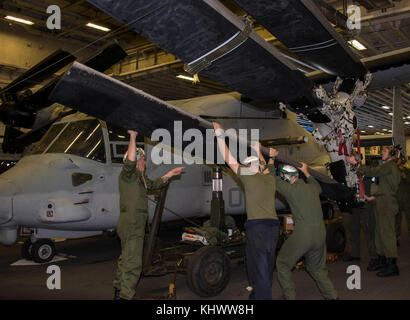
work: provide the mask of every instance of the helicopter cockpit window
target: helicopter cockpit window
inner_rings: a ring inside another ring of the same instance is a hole
[[[48,131],[40,141],[39,143],[33,151],[32,154],[39,154],[43,153],[50,144],[65,126],[67,124],[65,123],[60,123],[58,124],[54,124]]]
[[[110,146],[111,154],[111,163],[122,163],[124,155],[128,149],[129,139],[129,135],[126,130],[120,127],[107,123],[107,127],[109,135]],[[144,137],[139,135],[136,137],[137,146],[144,148]]]
[[[100,122],[95,119],[91,119],[89,120],[73,121],[66,127],[59,137],[46,151],[48,153],[64,153],[76,155],[100,162],[105,162],[106,160],[103,135]]]

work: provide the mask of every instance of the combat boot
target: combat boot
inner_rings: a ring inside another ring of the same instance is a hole
[[[120,290],[118,288],[114,288],[114,295],[113,300],[121,300],[120,295]]]
[[[379,277],[386,277],[395,276],[399,276],[399,270],[396,263],[397,259],[395,258],[388,258],[386,262],[386,266],[383,270],[379,271],[376,275]]]
[[[367,268],[368,271],[380,271],[384,269],[386,265],[386,257],[384,256],[380,256],[379,254],[378,259],[371,259],[371,260]]]

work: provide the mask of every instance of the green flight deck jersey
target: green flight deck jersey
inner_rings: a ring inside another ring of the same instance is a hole
[[[240,165],[238,169],[238,177],[244,188],[246,207],[246,211],[248,220],[263,219],[278,219],[275,207],[275,197],[276,185],[274,177],[269,174],[255,173],[250,172],[248,168],[242,165]]]

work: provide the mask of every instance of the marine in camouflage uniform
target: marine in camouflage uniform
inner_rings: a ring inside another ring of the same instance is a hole
[[[384,148],[382,158],[383,164],[376,167],[361,166],[357,169],[358,174],[370,177],[375,177],[379,178],[379,185],[376,193],[372,195],[375,199],[375,212],[376,224],[375,237],[376,251],[378,255],[378,262],[369,266],[368,271],[379,271],[376,276],[383,277],[399,275],[399,271],[397,265],[397,248],[395,224],[395,218],[399,209],[398,203],[396,196],[401,178],[399,170],[394,160],[394,156],[391,148]],[[360,164],[354,157],[346,157],[347,161],[353,164]]]
[[[285,197],[289,205],[294,218],[295,225],[294,230],[290,236],[284,243],[278,255],[276,264],[278,275],[278,279],[284,295],[285,299],[293,301],[296,297],[295,285],[292,279],[292,270],[300,258],[305,257],[305,265],[307,270],[317,284],[320,292],[323,297],[328,300],[333,300],[338,298],[337,293],[333,285],[328,276],[328,271],[326,265],[326,231],[323,219],[323,215],[319,196],[322,190],[320,185],[312,175],[308,174],[307,165],[303,163],[300,169],[307,177],[306,182],[298,178],[297,169],[286,165],[282,175],[287,175],[288,182],[283,180],[275,174],[275,170],[273,166],[269,166],[271,174],[275,176],[277,188],[277,191]],[[286,167],[293,171],[293,177],[289,177],[289,173]]]
[[[121,242],[121,254],[118,260],[117,270],[115,279],[113,283],[114,289],[114,299],[120,299],[131,300],[135,293],[136,286],[140,277],[142,269],[142,261],[145,230],[148,215],[147,192],[161,188],[165,186],[169,178],[180,173],[183,167],[176,168],[167,173],[163,177],[151,180],[144,175],[145,165],[145,152],[140,148],[136,148],[135,139],[137,132],[129,130],[130,141],[124,165],[119,177],[120,207],[120,214],[116,230]]]

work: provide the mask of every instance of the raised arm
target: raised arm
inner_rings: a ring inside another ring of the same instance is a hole
[[[267,168],[264,173],[268,173],[272,172],[275,176],[274,159],[278,154],[278,152],[277,150],[273,148],[269,148],[269,158],[267,166]],[[262,157],[263,159],[262,153],[260,148],[260,157]]]
[[[136,168],[136,144],[135,139],[136,141],[137,132],[132,130],[128,130],[130,137],[128,148],[124,162],[123,168],[121,173],[121,177],[126,180],[134,179],[135,175],[139,176],[139,172]]]
[[[316,180],[308,171],[308,167],[306,163],[302,162],[301,161],[302,167],[301,167],[296,168],[299,170],[306,176],[307,180],[306,182],[311,185],[320,193],[322,192],[322,189],[320,185]]]
[[[217,122],[213,122],[213,124],[215,132],[217,139],[218,148],[221,153],[224,157],[225,161],[235,174],[239,173],[238,172],[239,164],[235,158],[232,155],[227,145],[226,145],[222,126],[218,123]]]
[[[164,183],[168,181],[168,180],[174,176],[180,175],[185,167],[186,166],[183,166],[172,169],[163,176],[161,178],[164,182]]]
[[[276,149],[272,148],[269,148],[269,158],[270,156],[268,163],[269,165],[273,165],[274,163],[274,159],[278,154],[279,153]]]
[[[137,132],[132,130],[128,130],[129,136],[130,134],[130,139],[127,152],[127,158],[132,162],[136,160],[136,137],[138,134]]]
[[[160,178],[153,180],[146,178],[146,181],[147,189],[151,191],[154,190],[159,189],[163,187],[167,184],[168,180],[174,176],[179,175],[182,173],[182,169],[186,168],[184,167],[186,166],[183,166],[172,169]]]
[[[252,143],[252,147],[258,154],[260,164],[265,165],[266,165],[266,162],[264,156],[262,154],[261,150],[261,146],[260,142],[253,141]]]
[[[383,166],[371,167],[365,166],[361,166],[357,169],[357,173],[369,177],[379,177],[388,173],[388,170],[385,169],[387,168]],[[351,156],[347,156],[345,157],[347,162],[354,165],[360,165],[360,161],[358,161],[353,155]]]

